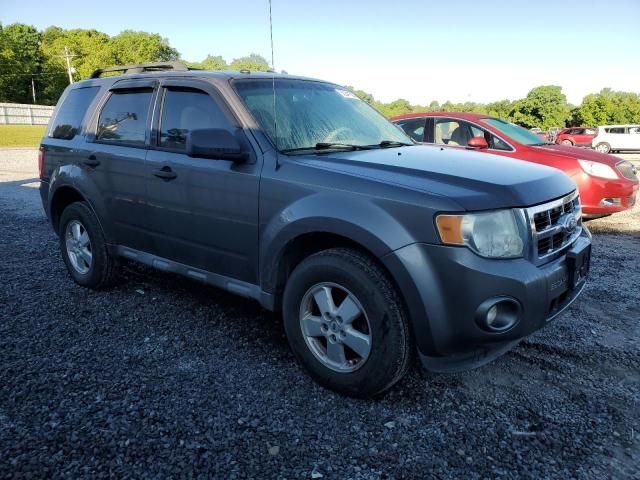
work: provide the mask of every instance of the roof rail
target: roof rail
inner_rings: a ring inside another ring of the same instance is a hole
[[[104,73],[109,72],[122,72],[125,74],[141,73],[146,72],[170,70],[179,71],[187,71],[191,69],[184,64],[184,63],[176,61],[172,61],[168,62],[160,62],[132,65],[128,65],[106,68],[94,70],[89,78],[91,79],[98,78]]]

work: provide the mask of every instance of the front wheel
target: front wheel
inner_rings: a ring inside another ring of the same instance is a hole
[[[561,144],[569,146],[571,146],[574,144],[571,141],[571,140],[566,139],[561,141]]]
[[[611,151],[611,147],[608,143],[604,142],[600,142],[602,143],[598,143],[595,147],[595,150],[601,153],[608,153]]]
[[[338,248],[320,252],[309,257],[298,265],[287,282],[283,299],[283,311],[285,328],[291,348],[300,362],[317,382],[342,394],[359,397],[369,397],[382,393],[398,381],[407,371],[412,348],[412,343],[407,320],[402,303],[393,285],[373,259],[355,250]]]

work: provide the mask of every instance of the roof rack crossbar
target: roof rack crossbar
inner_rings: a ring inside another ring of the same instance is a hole
[[[161,62],[141,64],[120,66],[107,68],[97,69],[93,71],[89,78],[91,79],[98,78],[104,73],[109,72],[123,72],[126,74],[141,73],[151,71],[161,71],[165,70],[184,71],[191,70],[184,63],[176,61],[172,61],[168,62]]]

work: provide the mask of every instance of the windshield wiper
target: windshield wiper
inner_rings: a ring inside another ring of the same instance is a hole
[[[382,140],[377,146],[381,147],[382,148],[397,147],[404,146],[411,146],[415,145],[413,143],[409,143],[397,141],[389,140]]]
[[[346,144],[348,143],[332,142],[329,143],[325,142],[320,142],[315,145],[316,150],[336,149],[355,150],[362,150],[369,149],[371,146],[364,145]]]
[[[341,150],[350,151],[370,149],[372,147],[365,145],[359,145],[342,143],[338,143],[319,142],[315,146],[311,146],[291,148],[281,150],[282,153],[290,153],[304,151],[320,151]]]

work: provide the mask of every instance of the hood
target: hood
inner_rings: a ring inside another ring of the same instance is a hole
[[[623,159],[611,155],[598,152],[589,148],[583,148],[571,146],[554,144],[548,144],[550,145],[533,146],[529,146],[530,149],[543,151],[546,155],[554,155],[579,159],[595,161],[607,164],[612,167]]]
[[[300,156],[300,160],[318,167],[398,185],[449,198],[468,210],[482,210],[513,207],[523,207],[542,203],[562,196],[576,189],[575,183],[559,170],[541,165],[486,153],[433,146],[413,146],[407,147]]]

